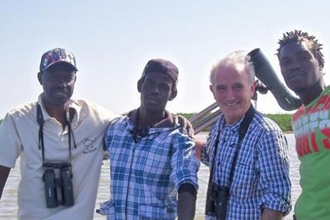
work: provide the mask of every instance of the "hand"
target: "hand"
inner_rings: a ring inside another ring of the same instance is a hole
[[[261,94],[266,94],[268,92],[269,88],[261,82],[258,80],[256,80],[256,91],[257,91]]]
[[[182,128],[181,132],[183,133],[187,133],[189,137],[194,138],[194,130],[192,125],[189,120],[185,118],[185,117],[181,115],[176,115],[178,116],[174,116],[177,120],[177,121],[180,125]]]

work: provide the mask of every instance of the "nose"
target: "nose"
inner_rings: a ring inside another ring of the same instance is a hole
[[[295,60],[296,61],[293,61],[291,66],[290,69],[293,70],[299,70],[301,67],[301,63],[300,65],[299,61]]]
[[[63,78],[58,78],[56,82],[56,84],[58,87],[65,88],[69,85],[68,84],[67,80],[66,80]]]
[[[159,94],[159,87],[158,86],[154,86],[150,89],[152,94]]]
[[[235,91],[232,89],[228,89],[226,95],[226,100],[229,101],[236,99],[235,98]]]

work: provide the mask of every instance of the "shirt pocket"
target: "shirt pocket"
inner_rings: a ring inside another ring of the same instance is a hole
[[[246,199],[251,198],[251,194],[253,191],[252,189],[256,188],[257,183],[256,180],[256,171],[255,166],[256,162],[253,154],[251,153],[243,153],[242,151],[243,154],[239,156],[234,173],[234,181],[232,185],[233,192],[232,190],[232,192],[235,196],[236,197],[240,199]]]

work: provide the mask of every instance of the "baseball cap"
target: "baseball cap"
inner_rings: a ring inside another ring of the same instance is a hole
[[[153,72],[158,72],[167,74],[173,81],[176,85],[178,78],[178,73],[179,73],[178,69],[173,63],[169,61],[164,59],[159,58],[157,59],[153,59],[149,60],[144,69],[142,76],[143,77],[147,74]]]
[[[40,71],[42,72],[46,70],[51,66],[55,64],[60,62],[64,62],[70,64],[77,72],[78,70],[76,64],[75,55],[74,57],[73,53],[65,49],[61,48],[54,48],[44,53],[41,58],[40,67]]]

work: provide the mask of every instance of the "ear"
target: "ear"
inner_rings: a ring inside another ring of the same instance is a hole
[[[251,85],[251,98],[254,96],[257,84],[257,81],[254,81]]]
[[[138,79],[137,86],[138,92],[140,92],[141,93],[143,81],[141,78],[139,81]]]
[[[209,88],[213,95],[214,99],[216,99],[215,94],[215,93],[214,89],[212,85],[210,85]]]
[[[173,88],[172,93],[171,91],[171,96],[169,97],[169,101],[171,101],[177,96],[177,92],[178,93],[176,88]]]
[[[41,86],[42,84],[42,72],[38,72],[37,75],[38,80]]]

